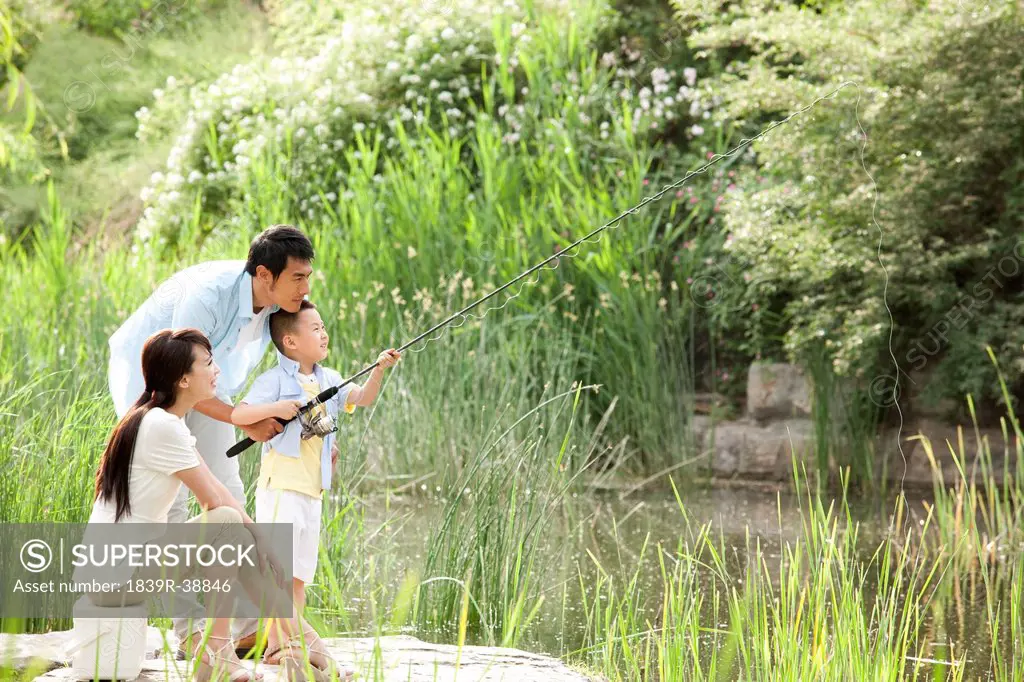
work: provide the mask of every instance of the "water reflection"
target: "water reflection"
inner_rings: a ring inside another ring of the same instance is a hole
[[[637,574],[636,594],[644,596],[638,610],[639,622],[657,622],[662,602],[664,583],[655,552],[659,544],[671,554],[706,526],[718,545],[724,546],[728,577],[741,590],[744,571],[754,559],[748,548],[758,547],[768,566],[777,566],[787,549],[804,540],[802,505],[805,509],[809,500],[786,493],[735,489],[690,491],[684,495],[685,514],[671,493],[581,495],[556,506],[544,531],[532,579],[541,581],[545,602],[518,647],[560,656],[583,648],[587,617],[580,591],[592,589],[602,573],[615,577],[620,586]],[[359,552],[344,569],[349,584],[382,585],[381,594],[346,597],[346,617],[337,624],[340,631],[364,634],[372,633],[375,603],[390,603],[407,572],[421,570],[428,541],[444,510],[444,500],[410,496],[366,501],[361,508],[363,514]],[[951,568],[935,577],[921,603],[920,650],[931,653],[906,662],[910,673],[916,668],[927,670],[933,679],[946,679],[949,668],[943,661],[966,658],[962,679],[989,679],[993,651],[989,639],[989,603],[1006,620],[1006,583],[997,572],[986,577],[978,572],[955,576]],[[857,548],[866,561],[889,532],[893,500],[853,503],[835,519],[840,533],[857,532]],[[454,641],[458,625],[452,623],[430,632],[409,631],[425,640]],[[865,610],[874,605],[878,579],[869,572],[860,588]],[[701,613],[701,627],[728,628],[722,609],[716,618],[706,602]],[[908,512],[915,523],[923,521],[923,498],[908,498]],[[709,634],[701,637],[708,655],[719,640]],[[1014,650],[1006,631],[998,644],[1005,653]],[[705,587],[722,578],[709,574],[700,578]],[[772,582],[778,587],[778,570]]]

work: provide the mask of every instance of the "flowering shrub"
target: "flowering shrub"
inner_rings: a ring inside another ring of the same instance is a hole
[[[586,55],[586,41],[599,33],[607,18],[607,6],[585,2],[567,11],[538,7],[531,14],[509,1],[502,3],[463,3],[453,8],[381,4],[373,7],[335,3],[310,7],[284,3],[271,6],[283,56],[256,60],[186,93],[184,85],[169,78],[168,87],[155,91],[155,106],[138,111],[140,138],[159,135],[175,125],[182,107],[187,108],[164,171],[155,174],[141,196],[146,206],[138,231],[141,239],[172,244],[197,192],[202,192],[207,214],[214,215],[249,185],[253,160],[272,157],[285,168],[295,209],[308,221],[336,213],[352,192],[345,184],[351,163],[364,163],[362,144],[380,145],[382,156],[371,155],[380,166],[410,128],[426,125],[454,140],[471,140],[480,115],[503,127],[502,142],[511,147],[569,149],[595,161],[602,158],[632,158],[639,143],[672,125],[684,126],[684,141],[702,135],[712,96],[696,86],[696,71],[677,72],[650,67],[646,58],[622,43],[619,50],[605,53],[596,63]],[[573,21],[582,39],[576,47],[560,47],[565,20]],[[641,70],[649,82],[635,81]]]
[[[188,97],[189,110],[169,156],[166,171],[155,175],[141,198],[148,205],[138,227],[141,238],[170,238],[195,190],[202,190],[207,197],[230,195],[234,188],[245,185],[252,160],[266,154],[285,156],[301,212],[313,218],[321,188],[334,192],[343,174],[338,161],[355,134],[367,138],[395,119],[421,121],[431,112],[442,112],[450,122],[449,134],[459,134],[464,130],[466,101],[480,90],[479,63],[491,57],[487,24],[496,9],[467,3],[459,8],[459,31],[450,26],[449,16],[424,9],[382,5],[370,7],[352,4],[329,37],[314,42],[314,53],[288,49],[282,57],[256,60],[225,74],[207,86],[193,87]],[[155,109],[139,111],[139,136],[145,139],[181,99],[172,87],[156,93]],[[384,133],[386,147],[398,142]],[[278,26],[282,35],[289,35],[286,26]],[[171,106],[161,106],[166,97]]]

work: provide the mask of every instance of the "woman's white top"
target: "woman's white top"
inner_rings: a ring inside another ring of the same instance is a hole
[[[182,419],[160,408],[151,408],[141,421],[131,463],[129,482],[130,511],[117,521],[118,524],[151,524],[152,528],[124,529],[124,542],[144,543],[163,534],[169,511],[183,484],[175,473],[199,466],[200,460],[195,448],[196,440]],[[124,582],[133,572],[128,565],[113,568],[108,567],[101,572],[94,568],[82,567],[76,570],[75,580],[89,580],[101,573],[106,582]],[[96,498],[88,524],[115,524],[116,499],[103,500]],[[109,542],[109,537],[105,534],[102,541]],[[86,530],[86,543],[91,534]]]

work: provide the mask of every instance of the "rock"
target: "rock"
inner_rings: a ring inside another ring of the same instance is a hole
[[[555,658],[510,648],[471,646],[458,647],[451,645],[431,644],[409,636],[391,636],[378,638],[324,638],[332,655],[342,665],[357,670],[363,680],[376,679],[392,682],[521,682],[598,682],[600,678],[589,677],[570,668]],[[71,669],[66,666],[68,657],[65,652],[71,636],[70,630],[39,635],[0,635],[0,656],[13,651],[13,657],[2,660],[19,662],[22,669],[31,657],[52,661],[56,667],[34,679],[44,680],[74,680]],[[176,638],[168,632],[168,646],[164,647],[164,654],[147,658],[137,682],[186,682],[188,670],[183,662],[175,660],[173,653],[177,647]],[[163,642],[163,633],[150,625],[147,634],[147,642],[155,645],[154,650],[159,651]],[[275,682],[278,678],[279,667],[260,664],[257,668],[264,673],[264,682]],[[379,659],[374,651],[379,645]],[[375,669],[380,671],[380,677],[374,675]]]
[[[747,386],[747,409],[749,416],[757,420],[780,419],[795,417],[809,417],[811,407],[811,387],[801,368],[795,365],[783,363],[754,363],[749,367]]]
[[[753,425],[730,421],[717,423],[710,427],[707,433],[706,447],[710,452],[709,464],[713,475],[718,476],[732,476],[740,474],[740,462],[749,446],[747,440],[748,430]]]
[[[708,438],[713,421],[711,417],[703,415],[692,415],[689,423],[695,448],[698,455],[703,452],[708,448]]]
[[[711,450],[710,467],[713,474],[720,477],[736,476],[742,478],[784,480],[791,475],[791,456],[794,452],[798,458],[808,460],[812,451],[814,434],[812,421],[805,419],[788,419],[763,425],[750,420],[719,422],[711,430],[711,424],[701,424],[700,428],[706,428],[705,447]]]

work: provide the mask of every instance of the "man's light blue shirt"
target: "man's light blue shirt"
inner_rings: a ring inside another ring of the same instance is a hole
[[[305,404],[309,399],[299,380],[299,363],[278,352],[278,365],[257,377],[252,386],[241,402],[252,405],[272,403],[281,400],[298,400]],[[302,426],[300,420],[296,418],[289,422],[282,432],[263,444],[262,451],[264,455],[272,448],[282,455],[295,458],[300,457]],[[331,448],[335,441],[335,433],[329,433],[323,440],[320,465],[322,489],[329,490],[331,486],[332,467],[331,462]],[[338,372],[315,364],[314,375],[321,391],[341,384],[343,380]],[[338,391],[335,396],[324,404],[329,414],[336,419],[346,403],[349,392],[355,387],[350,383]]]
[[[164,329],[197,328],[208,337],[213,348],[213,357],[221,371],[218,381],[218,396],[227,402],[243,388],[250,373],[258,366],[270,341],[269,315],[280,308],[273,304],[263,317],[261,329],[244,348],[237,347],[240,333],[254,318],[252,290],[252,276],[245,272],[245,260],[202,262],[181,271],[164,281],[156,290],[109,339],[110,359],[108,378],[110,390],[118,417],[122,417],[138,399],[145,388],[141,365],[141,356],[144,343],[152,334]]]

